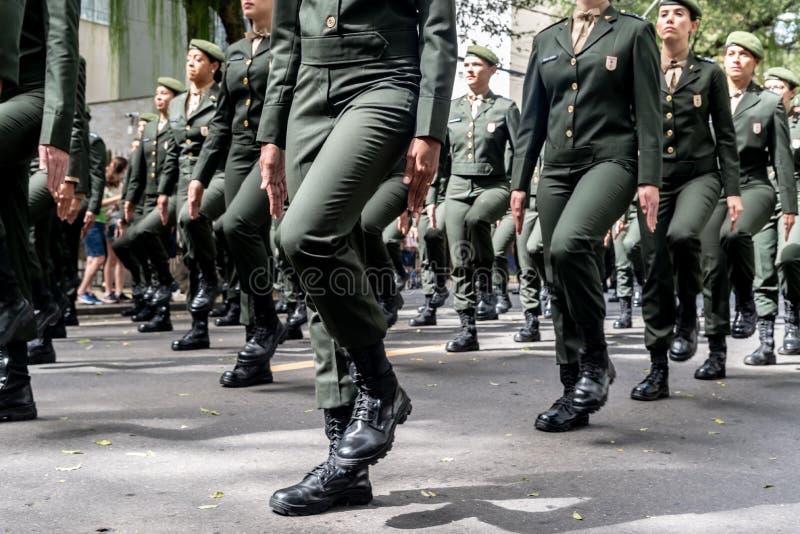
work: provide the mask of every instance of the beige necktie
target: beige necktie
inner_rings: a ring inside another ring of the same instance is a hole
[[[742,98],[744,93],[742,90],[739,90],[730,95],[731,103],[731,113],[735,113],[736,109],[738,106]]]
[[[683,70],[681,63],[675,60],[671,60],[670,63],[662,67],[670,93],[674,93]]]
[[[469,99],[471,106],[471,113],[473,118],[477,117],[479,112],[479,108],[483,101],[483,97],[479,95],[474,96],[470,96]]]
[[[599,13],[595,13],[592,11],[587,11],[585,12],[576,12],[573,16],[573,29],[572,36],[574,53],[579,53],[582,49],[595,23],[599,17]]]
[[[189,102],[187,110],[187,117],[192,115],[199,105],[201,98],[201,94],[199,91],[190,93]]]

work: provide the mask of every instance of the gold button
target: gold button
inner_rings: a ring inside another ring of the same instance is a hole
[[[571,87],[573,91],[577,91],[578,87],[578,85],[577,83],[573,83],[572,82]]]
[[[471,159],[473,158],[473,154],[472,153],[468,153],[467,158],[467,159]]]
[[[192,152],[188,152],[187,155],[189,157],[193,157],[193,153]]]
[[[467,132],[466,136],[468,137],[466,138],[471,138],[473,135],[474,134],[470,131],[471,132]]]
[[[573,105],[569,105],[568,108],[568,113],[573,113],[574,111],[574,107]]]
[[[190,130],[190,126],[188,124],[185,128],[186,131],[189,131]]]
[[[248,106],[249,106],[251,101],[249,98],[247,100],[246,98],[245,105]]]
[[[244,77],[242,81],[244,85],[247,85],[249,82],[248,78],[246,77]]]
[[[473,148],[474,144],[473,146],[473,142],[469,141],[471,142],[468,142],[468,148]]]
[[[668,137],[674,136],[673,135],[673,130],[669,129],[666,133]]]
[[[249,122],[246,118],[243,123],[244,127],[248,128],[247,127],[249,126]]]
[[[673,154],[674,152],[674,148],[670,146],[670,147],[667,148],[667,152],[670,154]]]
[[[673,99],[671,95],[667,95],[666,97],[666,101],[668,102],[672,102]]]
[[[152,172],[151,173],[151,177],[155,177],[156,175],[156,173]]]
[[[326,26],[329,28],[333,28],[336,24],[336,18],[332,16],[329,16],[326,20]]]
[[[151,165],[153,167],[157,166],[156,165],[156,162],[152,162]]]
[[[156,151],[152,151],[151,154],[151,155],[155,156],[156,155]]]
[[[572,130],[567,130],[565,133],[566,137],[570,138],[574,135],[573,134]]]
[[[247,60],[246,61],[246,65],[249,65],[253,62],[251,61],[253,60],[249,59]]]
[[[470,128],[474,128],[474,122],[470,122],[469,125]]]
[[[570,62],[572,66],[576,65],[577,62],[576,58],[572,57]]]
[[[668,112],[665,116],[665,117],[667,120],[671,120],[673,118],[673,114],[670,112]]]
[[[157,141],[154,140],[152,144],[154,145],[152,146],[156,146],[157,145]]]
[[[193,142],[189,139],[186,139],[185,143],[188,145],[189,145]]]

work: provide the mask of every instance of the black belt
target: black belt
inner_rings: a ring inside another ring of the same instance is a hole
[[[664,178],[690,178],[709,173],[715,172],[719,170],[717,160],[715,156],[711,156],[703,159],[695,160],[675,161],[667,160],[663,161],[662,173]]]
[[[548,143],[545,149],[544,156],[544,161],[545,165],[560,167],[576,167],[591,164],[595,162],[609,160],[637,160],[637,148],[635,144],[619,143],[612,143],[601,145],[591,145],[582,147],[570,148],[561,148],[555,147]]]
[[[312,66],[338,66],[368,62],[380,59],[404,57],[412,57],[419,58],[419,52],[418,45],[419,37],[416,31],[388,31],[380,32],[374,31],[315,37],[302,37],[301,44],[302,64]]]

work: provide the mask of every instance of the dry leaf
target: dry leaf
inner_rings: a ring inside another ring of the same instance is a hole
[[[576,520],[583,520],[583,516],[576,511],[574,511],[572,515],[572,518]]]
[[[647,432],[648,430],[648,428],[646,427],[642,428],[640,428],[639,431],[642,432]]]
[[[499,386],[499,383],[491,382],[489,382],[490,385],[495,386]]]
[[[308,409],[303,411],[305,412],[303,413],[310,413],[314,411],[313,409]]]
[[[713,421],[717,424],[721,425],[725,424],[725,421],[719,418],[714,418]]]
[[[421,495],[427,498],[432,498],[437,496],[437,494],[435,492],[427,490],[421,490]]]
[[[61,451],[63,454],[74,455],[80,455],[84,454],[82,451],[78,450],[63,450]]]
[[[150,450],[146,451],[148,452],[129,452],[125,454],[129,456],[140,457],[153,457],[155,454]]]
[[[440,460],[442,461],[440,462],[447,463],[454,461],[454,458],[449,457],[445,457]]]
[[[538,492],[533,492],[528,494],[529,497],[539,497],[540,495],[540,493]]]
[[[211,415],[214,416],[219,416],[220,414],[220,412],[215,410],[211,410],[204,408],[201,407],[200,410],[202,413],[206,413]]]
[[[777,460],[777,457],[771,457],[768,459],[772,461]]]
[[[708,434],[713,436],[714,435],[719,435],[720,433],[721,432],[713,431],[709,431]]]
[[[771,484],[764,484],[763,487],[765,489],[773,488],[775,486]]]
[[[180,397],[188,397],[192,395],[189,393],[178,393],[177,396]]]
[[[220,491],[216,491],[216,492],[210,495],[209,497],[215,499],[219,499],[223,497],[224,497],[224,493]]]
[[[56,470],[59,471],[65,472],[70,471],[74,471],[80,469],[82,466],[82,464],[77,464],[76,466],[66,467],[57,467]]]
[[[181,429],[185,429],[189,427],[186,425],[182,425],[178,428]]]
[[[112,445],[112,442],[109,440],[98,440],[100,441],[96,441],[95,444],[101,446],[108,446]]]
[[[198,509],[203,510],[210,509],[214,509],[218,507],[218,505],[214,504],[216,505],[202,505],[197,507]]]
[[[122,346],[130,346],[130,342],[124,342],[123,341]]]
[[[83,338],[76,341],[76,343],[81,344],[86,344],[91,343],[91,339],[87,338]]]

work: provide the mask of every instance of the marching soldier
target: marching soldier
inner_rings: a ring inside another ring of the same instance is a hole
[[[789,335],[797,321],[791,317],[800,287],[797,275],[797,250],[800,246],[800,228],[793,227],[788,238],[781,230],[784,226],[780,198],[774,212],[768,223],[753,238],[755,253],[755,267],[754,290],[756,309],[758,317],[757,328],[759,336],[759,347],[743,359],[746,365],[771,365],[777,363],[774,348],[774,327],[778,309],[780,292],[784,294],[785,306],[787,311],[786,330]],[[765,88],[780,96],[786,111],[791,110],[791,100],[795,96],[800,80],[791,70],[781,67],[768,69],[766,75]],[[798,176],[798,159],[800,155],[800,139],[796,143],[795,138],[799,137],[796,114],[792,113],[789,120],[793,154],[795,178]],[[784,352],[787,344],[785,338],[783,346]],[[788,353],[793,352],[790,345]]]
[[[618,12],[607,0],[580,0],[573,15],[540,32],[535,38],[526,77],[523,98],[523,113],[513,169],[511,206],[518,232],[522,231],[529,187],[535,164],[545,147],[540,180],[537,189],[537,208],[543,235],[548,278],[552,283],[552,304],[557,356],[564,393],[549,410],[538,416],[535,428],[545,431],[564,431],[588,424],[589,415],[604,406],[615,372],[608,356],[604,331],[605,305],[601,273],[603,241],[607,231],[625,213],[638,189],[640,208],[646,213],[649,232],[655,229],[661,173],[661,112],[659,104],[659,56],[652,25],[636,16]]]
[[[655,234],[646,233],[644,218],[640,219],[646,270],[643,307],[645,326],[645,344],[650,353],[650,372],[632,391],[631,396],[634,400],[651,401],[669,396],[668,373],[668,354],[672,348],[671,358],[681,361],[690,358],[696,350],[696,311],[694,306],[682,308],[677,318],[680,343],[673,345],[673,330],[676,322],[675,291],[682,302],[694,302],[702,287],[700,259],[700,235],[718,204],[723,186],[725,199],[720,205],[733,225],[742,213],[736,140],[724,72],[710,60],[698,57],[690,51],[691,35],[697,31],[702,12],[696,0],[661,0],[656,27],[663,44],[661,52],[661,103],[664,120],[663,179]]]
[[[409,187],[409,208],[418,214],[436,169],[446,129],[447,104],[454,76],[456,54],[455,7],[452,0],[356,0],[346,5],[329,0],[314,3],[276,0],[273,20],[271,73],[258,138],[262,145],[261,166],[273,216],[280,217],[288,191],[291,202],[281,226],[281,243],[324,327],[338,346],[346,350],[357,396],[353,407],[352,389],[332,384],[329,398],[317,400],[325,411],[325,430],[330,440],[329,457],[295,486],[277,491],[269,504],[278,513],[296,515],[317,514],[336,504],[369,502],[372,496],[367,467],[384,456],[392,444],[396,427],[410,414],[411,401],[400,386],[382,344],[387,325],[365,273],[363,254],[357,249],[362,230],[359,221],[363,208],[406,152],[405,182]],[[316,368],[343,371],[347,364],[331,350],[321,353],[315,345]],[[342,278],[330,274],[343,274],[353,291],[341,292]],[[286,147],[285,174],[282,149]],[[316,336],[311,322],[312,344]]]
[[[745,32],[732,32],[726,40],[725,68],[730,102],[736,133],[740,165],[740,188],[744,211],[735,223],[731,221],[725,201],[719,202],[701,236],[703,257],[705,333],[709,344],[709,357],[695,373],[695,379],[715,380],[726,377],[727,335],[731,334],[729,298],[732,286],[737,296],[737,319],[734,323],[733,334],[737,337],[747,337],[753,332],[750,326],[755,310],[752,293],[754,274],[754,252],[752,236],[764,227],[774,212],[776,204],[776,189],[769,179],[768,167],[773,167],[784,216],[783,234],[788,238],[797,210],[797,198],[787,117],[780,97],[755,84],[753,78],[756,67],[764,56],[763,46],[755,35]]]
[[[640,229],[636,220],[638,209],[636,203],[633,203],[622,218],[616,224],[612,231],[612,241],[614,250],[616,281],[616,288],[615,293],[619,300],[620,315],[613,325],[614,329],[627,329],[632,327],[632,311],[636,294],[635,281],[640,277],[643,270],[641,251],[641,236]]]
[[[498,58],[492,51],[482,46],[473,45],[468,48],[464,63],[465,79],[469,87],[468,94],[452,101],[448,126],[450,169],[445,210],[447,239],[451,249],[452,275],[456,308],[462,329],[446,346],[448,353],[479,350],[476,325],[476,308],[479,302],[483,302],[481,319],[497,319],[497,314],[491,284],[491,273],[494,251],[492,244],[491,225],[501,218],[508,208],[511,161],[515,149],[516,133],[519,122],[519,110],[512,100],[494,94],[489,88],[490,79],[497,71]]]

